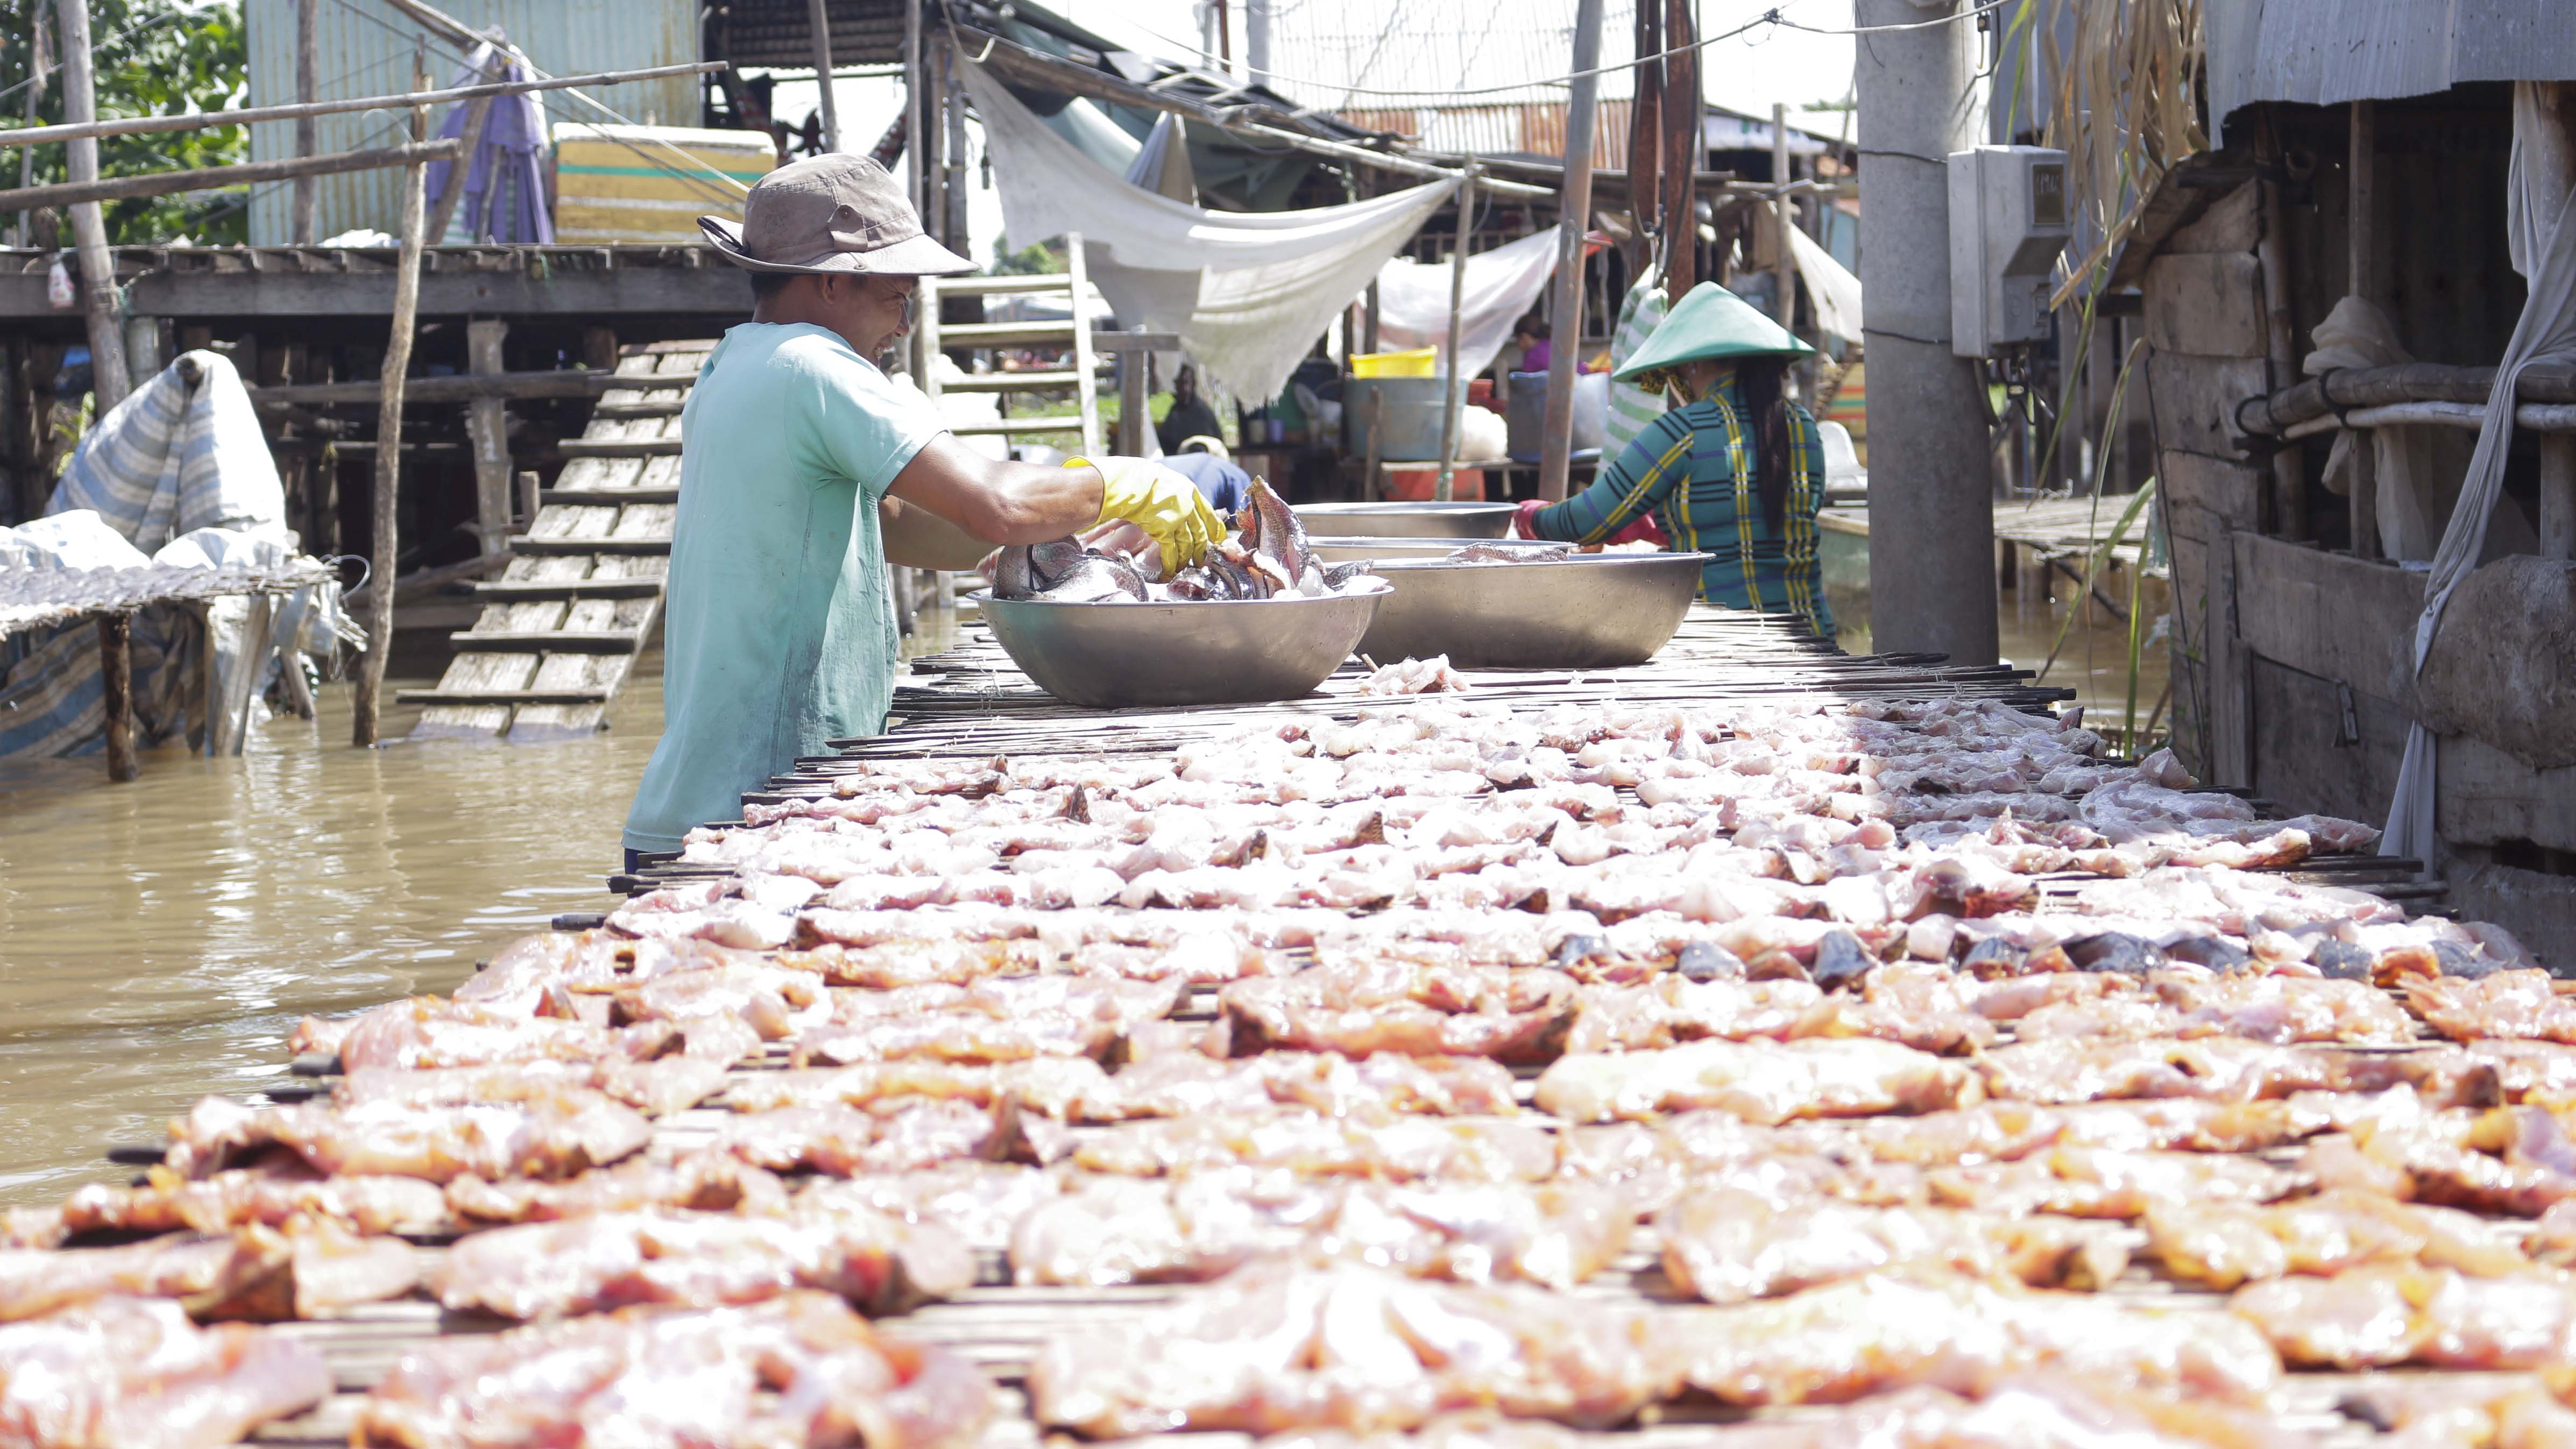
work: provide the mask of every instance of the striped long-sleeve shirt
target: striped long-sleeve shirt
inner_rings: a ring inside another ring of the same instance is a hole
[[[1763,515],[1754,474],[1755,433],[1731,370],[1702,400],[1655,419],[1582,493],[1536,513],[1531,525],[1541,538],[1588,544],[1606,541],[1651,511],[1676,550],[1712,554],[1702,571],[1701,597],[1732,607],[1798,615],[1816,632],[1831,638],[1834,626],[1823,592],[1815,517],[1825,498],[1821,445],[1811,415],[1789,402],[1790,482],[1781,528],[1771,529]]]

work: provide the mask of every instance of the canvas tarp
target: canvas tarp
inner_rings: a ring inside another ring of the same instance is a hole
[[[84,437],[40,521],[0,533],[0,568],[284,565],[296,556],[296,536],[284,526],[284,491],[248,396],[229,358],[196,350],[143,383]],[[81,753],[100,748],[104,722],[96,633],[86,622],[36,629],[0,641],[0,756]],[[164,605],[138,612],[132,636],[133,697],[140,743],[148,745],[175,738],[202,707],[201,651],[209,646],[195,609]],[[273,635],[275,646],[325,651],[358,637],[338,609],[336,584],[284,600]],[[239,658],[250,600],[226,597],[202,606],[213,631],[213,679],[218,697],[238,697],[237,672],[265,672],[271,657]]]
[[[1012,245],[1025,246],[1073,232],[1083,236],[1087,272],[1126,324],[1176,332],[1208,381],[1239,397],[1275,397],[1337,313],[1359,294],[1455,188],[1438,182],[1343,206],[1271,213],[1213,213],[1146,190],[1103,168],[1039,119],[998,80],[970,61],[959,65],[1001,182],[1005,227]]]
[[[1474,376],[1488,367],[1510,337],[1512,324],[1531,309],[1554,266],[1560,237],[1551,229],[1469,257],[1461,293],[1460,350],[1465,375]],[[1446,263],[1422,263],[1399,257],[1388,262],[1378,273],[1381,346],[1389,350],[1446,346],[1453,269]]]
[[[2537,361],[2576,359],[2576,239],[2576,191],[2569,191],[2551,210],[2524,200],[2509,216],[2511,255],[2529,268],[2526,305],[2499,361],[2469,468],[2433,559],[2424,604],[2412,644],[2412,667],[2421,672],[2451,595],[2483,559],[2496,506],[2502,494],[2522,371]],[[2435,866],[2436,741],[2421,723],[2411,726],[2382,849],[2390,855],[2410,856]],[[2515,121],[2518,134],[2534,126],[2538,104],[2530,82],[2516,83]],[[2509,185],[2514,193],[2529,198],[2533,182],[2526,172],[2537,160],[2518,144],[2513,153]]]

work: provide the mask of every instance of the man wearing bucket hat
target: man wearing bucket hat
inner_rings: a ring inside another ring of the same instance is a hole
[[[1167,570],[1196,561],[1224,527],[1189,480],[1144,459],[1101,457],[1051,467],[994,460],[957,442],[918,393],[892,384],[873,359],[908,330],[918,277],[969,272],[973,265],[924,233],[898,182],[868,158],[831,153],[765,175],[746,196],[742,224],[702,216],[707,240],[752,278],[753,319],[730,330],[703,365],[684,409],[681,478],[667,589],[664,732],[644,773],[623,836],[631,868],[639,856],[677,851],[688,828],[738,813],[741,795],[835,738],[879,732],[890,703],[899,647],[888,587],[886,542],[896,539],[897,562],[959,564],[907,552],[907,541],[946,535],[949,553],[1058,539],[1108,521],[1132,522],[1160,547]]]
[[[1517,521],[1520,536],[1590,545],[1611,541],[1644,519],[1658,524],[1672,549],[1709,554],[1701,575],[1701,597],[1732,607],[1795,615],[1830,639],[1834,625],[1823,594],[1815,517],[1825,497],[1823,452],[1812,416],[1782,392],[1787,363],[1814,350],[1725,288],[1705,281],[1687,293],[1613,378],[1678,394],[1682,404],[1653,421],[1579,494],[1557,505],[1524,502]]]

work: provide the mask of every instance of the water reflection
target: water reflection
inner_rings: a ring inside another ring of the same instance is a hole
[[[658,652],[611,710],[611,729],[589,739],[548,746],[402,741],[372,752],[349,748],[349,687],[326,687],[319,721],[279,718],[254,727],[242,758],[207,762],[175,749],[147,755],[140,781],[108,788],[99,759],[0,763],[0,1116],[12,1126],[0,1146],[0,1203],[43,1202],[100,1173],[99,1152],[110,1143],[158,1140],[162,1121],[208,1091],[241,1091],[283,1072],[282,1040],[300,1014],[352,1010],[407,994],[448,990],[497,945],[565,910],[601,908],[624,812],[661,722]],[[396,710],[386,719],[389,738],[408,730],[417,710]]]

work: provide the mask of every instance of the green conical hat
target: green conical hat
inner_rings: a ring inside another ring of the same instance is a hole
[[[1686,293],[1639,349],[1612,375],[1621,380],[1699,360],[1752,356],[1804,356],[1815,350],[1732,292],[1713,282],[1702,282]]]

